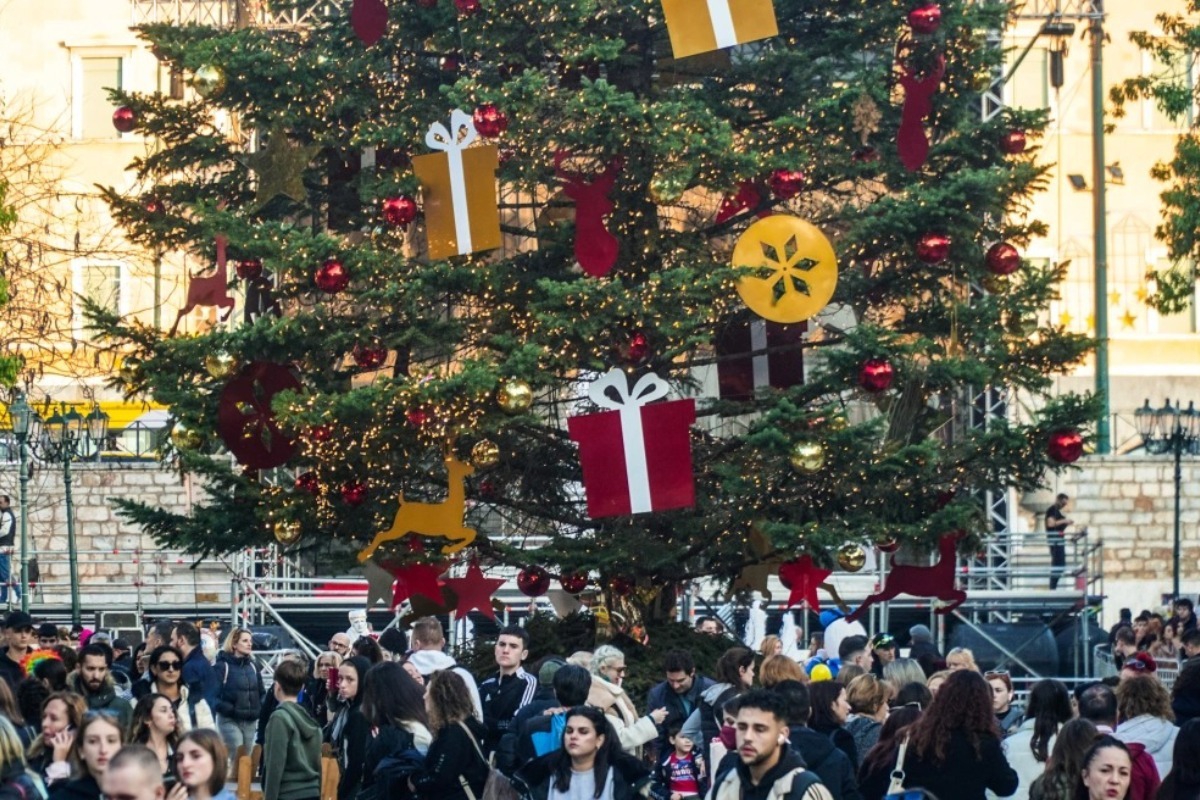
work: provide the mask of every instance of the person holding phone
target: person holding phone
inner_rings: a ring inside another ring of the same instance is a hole
[[[229,753],[221,737],[214,731],[206,729],[189,732],[180,740],[177,750],[176,764],[178,783],[168,792],[166,800],[234,800],[235,796],[226,786]]]
[[[70,778],[69,758],[75,735],[87,710],[84,699],[79,695],[66,691],[50,694],[42,704],[41,719],[41,735],[29,746],[28,757],[30,768],[42,776],[47,785]]]
[[[330,700],[336,693],[336,689],[331,693],[330,686],[336,687],[336,677],[342,659],[336,652],[327,651],[320,654],[314,663],[310,679],[305,684],[303,704],[320,726],[325,726],[330,720]]]

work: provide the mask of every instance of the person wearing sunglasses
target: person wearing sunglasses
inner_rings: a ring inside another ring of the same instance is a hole
[[[631,755],[640,756],[642,746],[658,736],[658,726],[667,716],[667,708],[661,707],[640,718],[633,703],[621,686],[627,671],[625,657],[622,651],[611,645],[602,645],[594,651],[590,669],[593,679],[587,703],[605,712],[617,733],[620,746]]]
[[[170,645],[163,645],[158,647],[151,653],[149,663],[150,677],[137,680],[133,686],[133,697],[138,700],[152,693],[162,695],[170,700],[177,716],[178,730],[180,736],[193,728],[192,719],[187,707],[188,689],[182,682],[183,655],[178,649]]]
[[[881,632],[872,637],[870,641],[870,646],[872,661],[870,672],[880,679],[884,678],[883,671],[884,667],[896,659],[898,651],[898,646],[893,636],[885,632]]]

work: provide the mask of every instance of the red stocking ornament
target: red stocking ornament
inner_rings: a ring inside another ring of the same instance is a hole
[[[615,159],[599,174],[589,180],[585,174],[567,170],[562,165],[569,154],[565,151],[556,152],[554,163],[556,174],[563,183],[563,192],[575,202],[575,253],[576,259],[586,274],[593,277],[603,277],[608,274],[616,263],[619,247],[618,239],[605,227],[604,217],[613,211],[613,202],[608,196],[614,186],[616,177],[623,165],[623,159]]]

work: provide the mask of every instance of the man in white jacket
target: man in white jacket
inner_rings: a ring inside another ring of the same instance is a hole
[[[465,669],[457,664],[455,660],[444,652],[446,642],[441,624],[437,618],[430,616],[414,621],[410,635],[410,642],[413,648],[408,659],[427,680],[432,673],[443,670],[453,670],[463,679],[471,696],[476,718],[482,722],[483,718],[482,707],[476,682],[471,674]]]

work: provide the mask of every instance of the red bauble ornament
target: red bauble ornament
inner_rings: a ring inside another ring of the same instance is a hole
[[[806,180],[805,174],[799,170],[777,169],[772,172],[767,181],[769,187],[774,195],[781,200],[787,200],[799,194],[804,187]]]
[[[583,572],[575,572],[561,575],[559,580],[563,590],[570,594],[578,594],[586,589],[590,582],[587,574]]]
[[[452,73],[457,72],[461,66],[461,60],[456,54],[447,54],[439,59],[439,66],[442,71]]]
[[[417,205],[414,199],[408,196],[401,196],[385,199],[382,204],[382,215],[387,224],[394,227],[405,227],[415,219],[417,212]]]
[[[332,438],[333,432],[332,427],[328,425],[318,425],[311,428],[309,432],[310,438],[315,442],[324,442],[328,441]]]
[[[1027,135],[1023,130],[1017,129],[1013,129],[1004,134],[1000,141],[1000,148],[1005,154],[1014,155],[1024,152],[1027,146]]]
[[[986,255],[986,266],[989,271],[997,275],[1009,275],[1017,271],[1021,264],[1021,256],[1016,248],[1006,242],[999,242],[990,247]]]
[[[240,279],[249,281],[258,279],[262,275],[263,269],[263,265],[261,260],[256,258],[248,258],[237,261],[235,267],[236,273]]]
[[[858,378],[860,386],[870,392],[883,392],[890,388],[894,380],[895,372],[890,362],[881,358],[868,359],[860,368]]]
[[[386,361],[388,351],[386,347],[378,346],[356,346],[352,354],[352,358],[357,366],[364,369],[376,369],[383,365]]]
[[[633,365],[641,364],[648,356],[650,352],[650,339],[643,331],[637,331],[629,337],[628,341],[619,346],[619,351],[621,359]]]
[[[315,496],[320,493],[320,485],[316,472],[308,471],[297,476],[295,480],[295,485],[296,489]]]
[[[1048,444],[1048,454],[1055,461],[1068,464],[1077,461],[1083,453],[1083,437],[1077,430],[1071,429],[1057,430],[1050,434]]]
[[[415,427],[421,427],[428,423],[430,416],[426,410],[418,408],[410,410],[406,413],[406,420]]]
[[[164,206],[161,200],[153,196],[149,196],[144,202],[144,207],[147,213],[154,215],[161,214],[164,210]]]
[[[338,259],[328,259],[315,271],[314,280],[320,290],[329,294],[339,293],[347,287],[350,281],[350,274]]]
[[[942,11],[938,3],[928,3],[910,11],[908,15],[908,23],[914,34],[923,35],[929,35],[935,33],[941,25]]]
[[[632,593],[636,585],[634,580],[626,576],[613,576],[609,581],[609,587],[613,595],[617,597],[627,597]]]
[[[136,114],[132,108],[128,106],[122,106],[115,109],[112,116],[113,127],[120,133],[127,133],[131,132],[135,129],[137,122]]]
[[[916,244],[916,253],[919,259],[928,264],[937,264],[945,260],[948,256],[951,244],[950,238],[943,234],[931,232],[923,235]]]
[[[359,482],[352,482],[343,486],[340,491],[340,495],[343,502],[351,506],[357,506],[361,504],[366,500],[367,494],[367,486]]]
[[[542,567],[534,565],[520,570],[516,580],[518,588],[525,595],[531,597],[538,597],[544,595],[550,586],[551,578],[548,572]]]
[[[479,0],[454,0],[455,6],[459,13],[466,16],[472,15],[481,10],[481,4]]]
[[[476,108],[473,113],[473,121],[476,129],[480,136],[487,138],[497,138],[508,128],[508,120],[507,115],[495,105],[490,103],[486,103]]]

